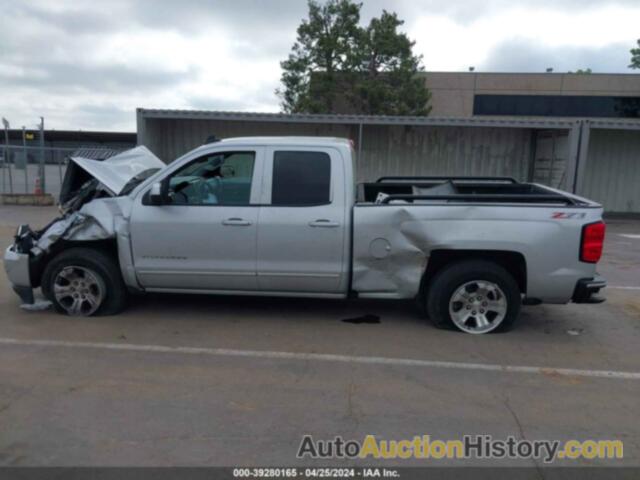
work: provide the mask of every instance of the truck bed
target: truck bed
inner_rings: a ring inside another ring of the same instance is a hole
[[[521,258],[526,270],[526,296],[549,303],[565,303],[571,300],[577,282],[581,279],[596,277],[595,264],[580,262],[579,247],[584,225],[602,220],[602,208],[599,204],[572,194],[535,184],[519,183],[509,178],[387,177],[374,182],[359,185],[353,220],[353,290],[363,297],[409,298],[416,295],[422,275],[434,254],[472,252],[481,257],[494,254],[514,254]]]
[[[521,183],[510,177],[419,177],[382,177],[375,182],[363,183],[358,186],[358,203],[392,204],[397,203],[422,204],[453,203],[500,203],[555,204],[579,206],[589,206],[592,202],[561,191],[555,190],[542,185],[530,183]]]

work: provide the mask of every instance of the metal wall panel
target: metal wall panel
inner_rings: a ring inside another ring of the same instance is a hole
[[[584,179],[578,190],[578,194],[602,203],[606,212],[640,212],[640,131],[630,130],[626,131],[591,129],[589,148]]]
[[[246,122],[211,120],[167,119],[145,119],[144,137],[139,140],[165,162],[169,162],[177,158],[181,155],[203,144],[207,138],[213,135],[220,139],[233,137],[256,136],[325,136],[349,138],[355,139],[357,135],[357,125],[323,125],[288,123],[256,122]]]
[[[501,175],[512,176],[519,180],[527,180],[531,155],[531,129],[521,128],[413,126],[363,125],[362,158],[358,159],[358,181],[370,181],[384,175]],[[358,125],[296,123],[147,118],[144,127],[144,135],[141,141],[164,161],[169,162],[203,143],[211,135],[218,137],[293,135],[341,137],[358,141]]]
[[[358,159],[358,181],[372,181],[383,175],[442,175],[511,176],[522,181],[527,180],[531,155],[531,134],[529,129],[508,128],[382,126],[364,125],[362,158]]]
[[[565,132],[554,130],[540,130],[535,133],[536,143],[534,148],[535,154],[532,177],[532,182],[543,184],[553,188],[566,189],[567,167],[567,161],[569,153],[569,135]]]

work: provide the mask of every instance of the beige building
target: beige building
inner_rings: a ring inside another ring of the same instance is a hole
[[[432,117],[465,117],[485,115],[536,116],[640,118],[640,74],[595,74],[543,73],[495,73],[473,72],[425,72],[426,84],[432,95]],[[534,100],[529,97],[538,96]]]

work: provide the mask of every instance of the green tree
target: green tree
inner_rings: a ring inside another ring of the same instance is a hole
[[[336,77],[338,73],[353,70],[357,41],[360,31],[358,26],[361,4],[355,4],[348,0],[331,0],[322,6],[314,0],[309,0],[309,19],[303,21],[297,30],[297,39],[287,60],[280,63],[283,71],[281,79],[284,89],[276,92],[281,96],[283,109],[288,112],[308,112],[315,113],[332,111],[336,90]],[[323,75],[313,75],[321,71]]]
[[[634,48],[630,50],[631,56],[631,62],[629,66],[629,68],[636,69],[640,69],[640,39],[637,40],[638,48]]]
[[[360,59],[358,73],[355,77],[355,87],[349,100],[357,112],[367,114],[398,115],[427,115],[430,109],[427,105],[431,96],[425,86],[424,78],[417,75],[424,69],[421,65],[422,57],[413,54],[414,43],[403,33],[397,31],[404,22],[398,19],[397,15],[384,10],[379,18],[373,18],[367,28],[363,29],[360,37],[359,48]]]
[[[352,113],[398,115],[427,115],[430,109],[427,105],[430,97],[423,78],[416,74],[424,70],[421,65],[422,58],[413,54],[414,42],[397,30],[403,23],[396,14],[383,11],[379,18],[373,18],[365,28],[359,25],[361,4],[354,3],[350,0],[330,0],[321,5],[314,0],[309,0],[309,20],[304,20],[297,31],[298,37],[287,60],[281,62],[283,90],[276,90],[282,101],[282,107],[286,112],[325,113]]]

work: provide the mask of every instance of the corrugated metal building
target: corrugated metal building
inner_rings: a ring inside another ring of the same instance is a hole
[[[577,191],[584,196],[599,201],[605,206],[605,210],[609,212],[640,213],[640,122],[632,121],[586,120],[583,125],[584,151],[581,156],[582,165],[577,180]]]
[[[601,120],[548,118],[538,119],[399,117],[344,115],[310,115],[137,109],[138,143],[146,146],[167,162],[200,145],[211,135],[221,138],[260,135],[300,135],[345,137],[353,140],[358,153],[358,181],[369,181],[383,175],[509,175],[521,181],[533,181],[575,192],[601,202],[609,212],[640,212],[640,122],[636,120]]]

